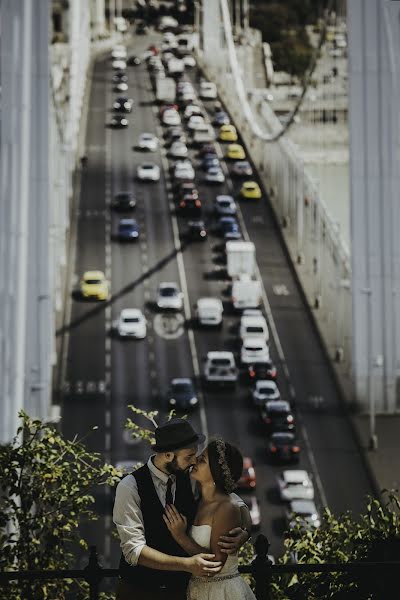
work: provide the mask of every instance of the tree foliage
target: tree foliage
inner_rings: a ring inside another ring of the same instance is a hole
[[[78,544],[85,548],[86,543],[79,533],[79,524],[82,519],[91,520],[96,518],[92,508],[94,501],[93,492],[97,486],[114,485],[121,474],[111,465],[103,463],[99,454],[88,452],[80,439],[67,440],[52,426],[30,418],[26,413],[20,412],[21,424],[12,443],[0,447],[0,570],[66,569],[73,566],[72,550]],[[0,588],[0,597],[8,600],[51,599],[63,600],[74,583],[60,580],[55,582],[29,582],[18,585],[13,583],[5,588]],[[75,598],[86,597],[82,585],[82,595],[76,590]]]

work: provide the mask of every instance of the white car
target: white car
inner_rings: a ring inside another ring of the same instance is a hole
[[[187,91],[194,92],[194,88],[191,82],[182,80],[183,81],[178,81],[177,86],[177,90],[178,92],[182,92]]]
[[[156,304],[159,309],[182,310],[183,306],[183,294],[180,290],[178,286],[175,282],[163,282],[159,284],[157,295]]]
[[[199,106],[192,104],[190,104],[186,106],[184,113],[184,119],[188,119],[194,115],[202,115],[202,110]]]
[[[181,125],[181,119],[179,113],[174,109],[168,109],[163,112],[162,117],[162,122],[164,125],[173,126]]]
[[[174,141],[171,146],[169,152],[172,158],[186,158],[188,155],[188,149],[185,143],[178,141]]]
[[[206,172],[205,177],[205,181],[209,183],[223,183],[225,180],[225,176],[222,170],[218,167],[212,167]]]
[[[126,60],[117,59],[112,61],[112,68],[115,70],[126,70],[127,67],[127,63],[124,61]]]
[[[152,163],[143,163],[138,166],[137,171],[137,176],[140,180],[145,181],[159,181],[160,177],[160,167]]]
[[[138,143],[138,148],[142,149],[143,150],[148,150],[153,152],[157,150],[159,141],[157,137],[154,134],[150,133],[142,133],[139,138]]]
[[[215,84],[211,82],[202,81],[200,84],[200,97],[204,99],[216,99],[217,97],[217,89]]]
[[[185,65],[185,67],[193,68],[196,67],[196,61],[194,57],[190,55],[187,55],[182,58],[182,59]]]
[[[130,337],[140,339],[145,339],[147,330],[146,324],[147,322],[145,317],[140,309],[128,308],[122,310],[117,323],[117,330],[120,337]]]
[[[260,407],[264,406],[267,401],[277,401],[281,399],[280,393],[276,383],[271,380],[259,380],[255,382],[255,386],[251,393],[253,401],[256,406]]]
[[[269,338],[269,332],[266,320],[262,314],[258,316],[250,314],[245,314],[241,317],[239,334],[241,339],[248,337],[258,337],[268,342]]]
[[[117,45],[113,47],[111,54],[112,58],[118,60],[118,59],[122,60],[126,60],[127,56],[127,50],[125,46],[121,45]]]
[[[117,85],[113,86],[115,87],[115,91],[121,92],[125,92],[128,91],[128,84],[124,82],[120,82],[115,84]]]
[[[296,470],[292,469],[283,471],[277,478],[277,482],[279,491],[280,498],[282,501],[303,500],[314,500],[314,489],[313,484],[309,475],[306,470]]]
[[[299,517],[304,529],[314,529],[320,527],[321,523],[320,517],[314,501],[310,500],[294,500],[290,502],[289,507],[286,512],[286,516],[289,527],[292,529],[296,524],[295,518]]]
[[[195,177],[195,173],[194,169],[192,165],[189,161],[179,161],[175,164],[174,171],[174,178],[184,180],[182,179],[193,180]]]
[[[219,298],[207,297],[202,297],[197,300],[196,307],[196,314],[198,321],[200,325],[209,326],[221,326],[222,324],[223,306],[222,302]]]
[[[190,130],[194,130],[199,129],[203,127],[205,123],[205,121],[203,116],[198,114],[193,114],[189,119],[187,125]]]
[[[205,361],[204,372],[205,381],[209,383],[228,384],[236,384],[238,377],[238,371],[235,362],[233,353],[229,351],[208,351]]]
[[[243,340],[240,354],[241,362],[244,365],[256,363],[265,363],[270,361],[270,357],[269,348],[266,342],[262,339],[258,337],[248,337]]]

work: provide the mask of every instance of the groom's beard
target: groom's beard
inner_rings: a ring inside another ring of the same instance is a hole
[[[174,456],[173,460],[169,463],[166,464],[166,468],[169,473],[171,474],[184,473],[188,472],[192,465],[190,465],[186,468],[185,469],[181,468],[178,464],[177,458],[174,454]]]

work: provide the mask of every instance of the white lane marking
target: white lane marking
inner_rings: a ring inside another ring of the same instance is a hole
[[[110,369],[111,367],[111,357],[110,353],[106,353],[105,358],[105,367],[106,369]]]
[[[110,428],[111,424],[111,412],[108,408],[105,412],[105,424],[107,428]]]
[[[111,351],[111,340],[107,335],[105,343],[105,352],[108,353]]]
[[[108,431],[106,431],[105,436],[105,449],[106,451],[110,451],[111,445],[111,433]]]

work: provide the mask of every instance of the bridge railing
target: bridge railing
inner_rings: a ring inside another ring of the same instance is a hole
[[[223,59],[223,50],[219,61],[209,65],[204,61],[202,52],[197,50],[198,64],[208,78],[216,83],[222,101],[231,115],[242,137],[251,159],[258,171],[269,198],[295,268],[329,354],[336,366],[337,371],[347,395],[351,398],[352,316],[351,267],[349,250],[341,236],[338,224],[334,222],[320,196],[317,184],[308,172],[303,160],[290,140],[284,135],[275,142],[268,142],[256,137],[239,104],[233,77],[228,68],[229,60]],[[283,127],[266,100],[257,95],[249,99],[254,115],[263,130],[274,134]]]
[[[357,562],[318,564],[285,564],[275,565],[269,559],[267,554],[269,545],[267,538],[261,533],[255,542],[256,558],[249,564],[239,566],[239,572],[253,575],[255,583],[255,593],[257,600],[273,600],[272,582],[276,576],[286,574],[299,575],[307,573],[348,573],[353,580],[368,582],[374,576],[383,578],[387,581],[395,581],[400,567],[400,562]],[[0,588],[13,581],[50,581],[67,579],[72,580],[84,580],[88,583],[89,589],[88,600],[100,600],[100,585],[104,579],[115,578],[119,577],[119,569],[110,569],[102,568],[98,561],[96,546],[91,546],[87,567],[80,569],[58,570],[12,571],[0,572]],[[391,584],[387,583],[386,592]]]

